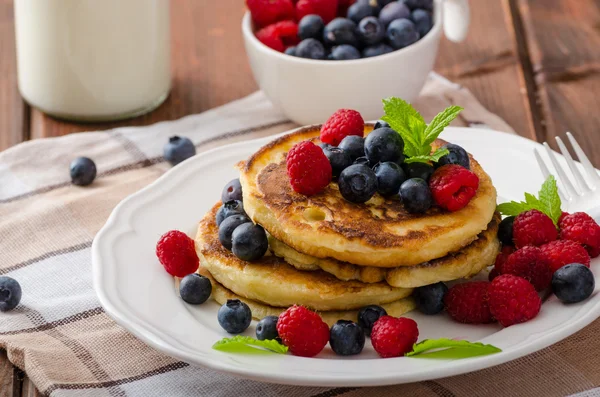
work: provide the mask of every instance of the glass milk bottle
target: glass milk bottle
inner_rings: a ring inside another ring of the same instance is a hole
[[[171,80],[170,74],[169,0],[14,0],[19,91],[30,105],[48,114],[59,118],[82,121],[107,121],[133,117],[150,111],[159,106],[169,94]]]

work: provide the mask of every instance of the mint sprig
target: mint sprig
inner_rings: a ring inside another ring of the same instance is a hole
[[[459,359],[487,355],[501,352],[502,350],[492,345],[478,342],[471,342],[464,340],[455,340],[444,338],[439,339],[427,339],[414,345],[412,352],[406,354],[406,356],[418,358],[443,359]]]
[[[283,345],[275,340],[260,340],[245,336],[238,335],[230,338],[224,338],[216,342],[212,347],[213,349],[225,352],[232,353],[259,354],[269,354],[271,353],[286,354],[288,350],[288,347]]]
[[[539,192],[537,197],[529,193],[525,193],[525,201],[518,202],[514,201],[498,205],[497,209],[502,215],[511,216],[516,216],[523,212],[534,209],[539,210],[551,218],[555,225],[557,225],[562,212],[561,209],[561,202],[556,181],[554,176],[550,175],[543,184]]]
[[[458,115],[464,109],[458,106],[450,106],[440,113],[428,124],[414,107],[407,102],[397,97],[391,97],[383,100],[385,116],[381,118],[388,123],[390,127],[399,133],[403,139],[405,144],[404,153],[408,158],[404,161],[408,163],[415,162],[427,162],[432,161],[437,162],[440,158],[449,153],[447,149],[438,148],[434,153],[431,153],[432,149],[431,145],[441,133]]]

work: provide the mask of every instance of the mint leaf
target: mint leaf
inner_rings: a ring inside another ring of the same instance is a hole
[[[497,207],[497,211],[506,216],[516,216],[523,212],[533,209],[528,205],[526,203],[520,202],[511,201],[506,203],[499,204]]]
[[[259,354],[266,354],[275,353],[284,354],[288,352],[288,347],[281,344],[275,340],[259,340],[245,336],[238,335],[230,338],[224,338],[216,342],[212,347],[213,349],[225,352],[234,353]]]
[[[558,189],[556,181],[554,176],[550,175],[546,180],[542,186],[538,194],[540,202],[544,204],[545,209],[544,213],[548,215],[553,221],[557,225],[558,221],[562,213],[561,206],[561,201],[560,197],[558,193]]]
[[[501,352],[501,349],[489,344],[483,344],[479,342],[471,342],[464,340],[455,340],[444,338],[439,339],[428,339],[414,345],[413,351],[405,355],[410,357],[421,358],[444,359],[459,359],[487,355]]]
[[[446,127],[454,120],[463,109],[462,107],[458,106],[450,106],[443,111],[437,114],[427,127],[424,132],[424,139],[423,143],[428,145],[435,141],[442,131]]]
[[[381,118],[388,123],[390,127],[399,133],[403,139],[405,144],[404,153],[408,156],[415,156],[429,153],[421,153],[421,141],[418,131],[424,131],[427,126],[422,116],[407,102],[399,98],[392,97],[383,100],[385,115]],[[415,129],[416,133],[412,131]]]
[[[431,161],[434,162],[438,162],[440,158],[448,154],[450,154],[449,153],[448,149],[446,149],[438,148],[433,154],[429,155],[414,156],[412,157],[406,158],[404,162],[406,163],[421,162],[427,162]]]

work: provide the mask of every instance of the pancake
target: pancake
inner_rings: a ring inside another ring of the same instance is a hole
[[[245,162],[238,164],[243,192],[244,207],[249,216],[277,239],[301,253],[320,258],[331,258],[364,266],[386,267],[413,266],[456,252],[473,241],[480,232],[485,230],[493,215],[496,207],[496,191],[490,178],[471,156],[471,170],[479,176],[480,184],[476,194],[466,207],[456,212],[449,212],[434,206],[424,214],[409,214],[398,199],[384,198],[377,194],[364,204],[354,204],[343,199],[336,183],[330,183],[322,193],[308,197],[292,191],[286,171],[285,155],[294,144],[308,139],[318,144],[320,126],[308,126],[276,139],[259,150]],[[447,143],[438,139],[433,144],[434,149]],[[372,126],[365,126],[365,133],[371,132]]]
[[[396,301],[410,295],[411,289],[392,287],[385,282],[368,284],[357,281],[343,281],[324,271],[301,271],[287,264],[284,260],[273,255],[267,255],[259,260],[251,262],[243,261],[224,248],[219,241],[215,215],[220,205],[218,202],[205,216],[199,225],[196,241],[196,247],[199,254],[201,265],[209,271],[214,279],[232,292],[245,298],[263,303],[269,306],[286,307],[296,304],[323,311],[357,309],[370,304],[380,305]]]
[[[256,301],[242,297],[229,290],[217,282],[207,270],[200,266],[199,273],[211,279],[212,285],[212,291],[211,298],[220,304],[225,304],[228,299],[238,299],[246,303],[249,307],[255,320],[259,320],[267,316],[279,316],[287,307],[275,307]],[[401,299],[381,305],[390,316],[399,317],[415,308],[415,303],[411,297]],[[325,323],[327,323],[330,327],[339,320],[357,321],[358,314],[358,310],[341,310],[337,311],[319,311],[319,314]]]
[[[394,268],[363,267],[329,258],[317,258],[299,252],[280,241],[270,236],[269,241],[271,249],[274,255],[281,257],[288,263],[300,270],[316,270],[320,269],[332,274],[337,278],[343,280],[356,280],[367,283],[381,282],[385,280],[394,287],[413,288],[442,281],[448,281],[469,277],[476,274],[494,262],[500,247],[497,235],[500,218],[500,214],[495,214],[485,231],[479,234],[477,239],[459,251],[431,261],[414,266],[406,266]]]

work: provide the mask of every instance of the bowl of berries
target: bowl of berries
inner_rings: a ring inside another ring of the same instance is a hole
[[[365,119],[378,119],[381,115],[381,98],[399,96],[410,102],[416,98],[434,64],[443,28],[447,37],[454,41],[460,41],[465,37],[469,21],[469,12],[467,0],[247,0],[249,11],[243,18],[242,27],[246,50],[255,79],[261,90],[293,121],[302,125],[319,123],[339,108],[357,109]]]

